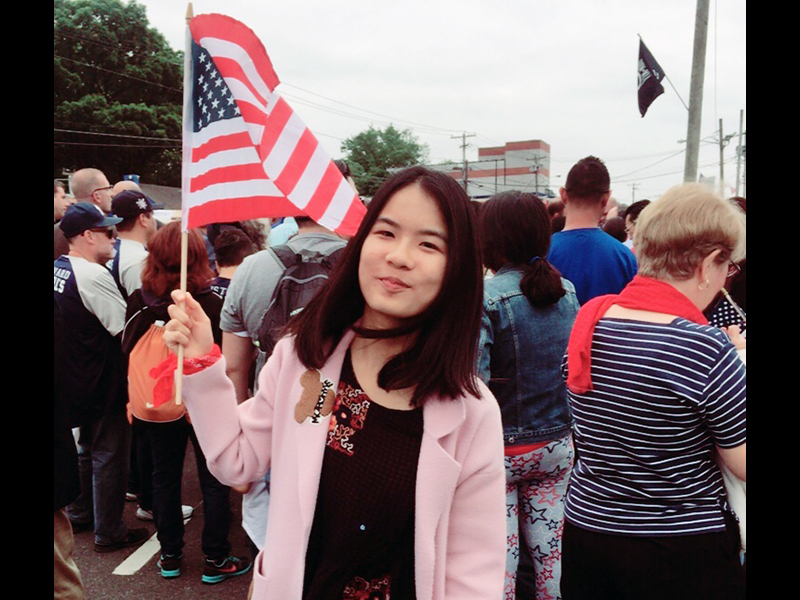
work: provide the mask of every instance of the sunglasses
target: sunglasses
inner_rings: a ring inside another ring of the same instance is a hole
[[[102,233],[106,235],[111,240],[116,239],[117,235],[116,231],[112,228],[104,228],[102,229],[90,229],[89,231],[96,233]]]

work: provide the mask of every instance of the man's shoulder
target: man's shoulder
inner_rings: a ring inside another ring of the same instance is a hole
[[[285,245],[296,252],[303,250],[313,250],[325,254],[329,254],[345,246],[346,242],[337,235],[320,232],[312,232],[310,233],[301,233],[291,238]]]
[[[606,250],[607,253],[616,257],[621,261],[631,267],[635,267],[637,260],[631,249],[617,239],[603,231],[599,232],[603,235],[598,237],[598,245],[602,245]]]
[[[144,244],[136,240],[124,238],[120,238],[120,248],[122,248],[132,252],[137,252],[146,254],[147,250]]]
[[[117,300],[117,296],[121,296],[118,288],[110,271],[103,265],[87,260],[72,260],[72,266],[73,272],[82,295],[97,294],[98,298],[105,297],[111,299]]]
[[[129,266],[132,264],[138,264],[147,257],[148,253],[146,247],[139,241],[120,238],[120,245],[119,249],[120,259],[120,263]]]
[[[110,271],[104,266],[81,257],[63,255],[54,261],[54,267],[69,269],[82,279],[91,280],[112,278]]]
[[[239,294],[246,294],[246,289],[257,289],[260,295],[264,295],[269,299],[272,290],[286,268],[274,249],[270,247],[248,256],[239,266],[233,276],[226,298],[226,302],[230,302],[229,297]],[[299,235],[294,238],[285,246],[294,252],[309,251],[315,251],[324,254],[329,254],[345,246],[345,242],[334,235],[312,233]]]
[[[551,239],[551,250],[553,247],[586,246],[604,249],[610,251],[633,256],[632,252],[622,243],[598,227],[599,228],[587,228],[562,231],[554,234]]]

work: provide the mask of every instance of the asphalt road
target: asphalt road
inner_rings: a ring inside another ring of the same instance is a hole
[[[135,502],[126,502],[125,521],[129,527],[147,527],[153,535],[151,539],[138,549],[130,548],[103,554],[95,552],[93,532],[86,532],[75,535],[75,560],[81,572],[88,599],[167,599],[172,600],[195,599],[246,599],[251,580],[251,573],[230,579],[218,584],[210,585],[201,583],[204,557],[200,545],[203,522],[203,507],[192,446],[189,444],[184,468],[183,485],[183,503],[194,507],[194,514],[185,525],[185,546],[180,578],[164,579],[156,566],[159,550],[153,523],[138,520],[135,515],[137,506]],[[233,546],[232,554],[249,557],[245,534],[241,527],[241,496],[232,491],[231,499],[234,518],[230,539]]]

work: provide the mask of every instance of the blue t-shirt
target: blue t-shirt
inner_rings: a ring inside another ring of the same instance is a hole
[[[607,294],[617,294],[633,279],[638,269],[635,256],[627,247],[599,228],[587,228],[559,232],[552,236],[548,260],[559,272],[575,286],[578,300],[581,306],[594,297]]]

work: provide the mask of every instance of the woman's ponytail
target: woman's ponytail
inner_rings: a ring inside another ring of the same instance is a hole
[[[556,303],[566,294],[560,274],[546,259],[536,256],[523,267],[523,274],[520,284],[520,289],[533,306],[540,307],[548,306]]]

